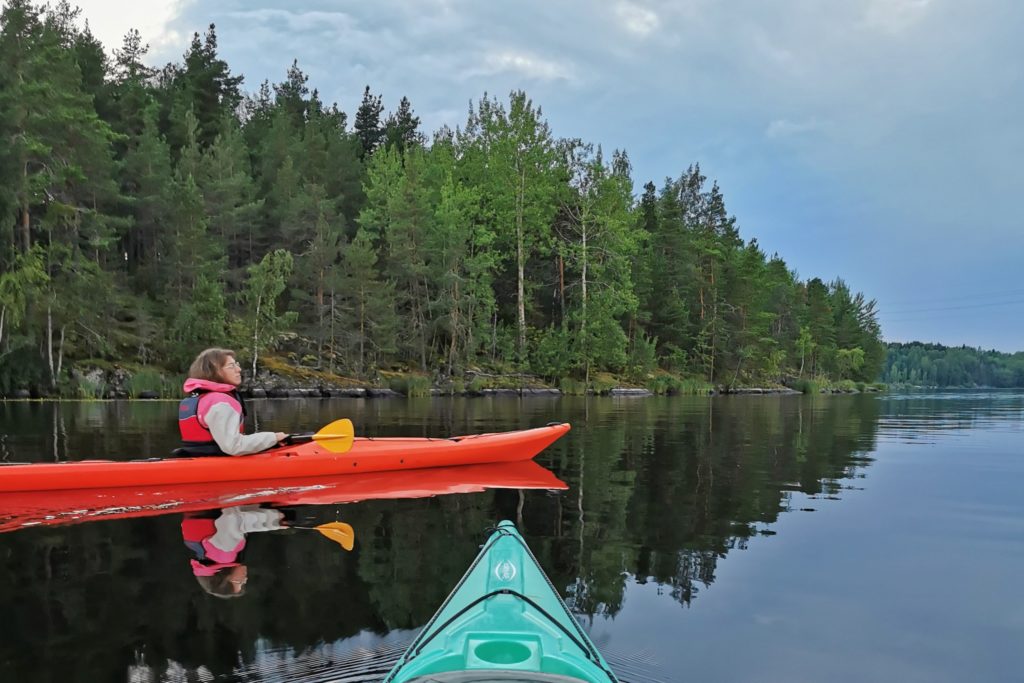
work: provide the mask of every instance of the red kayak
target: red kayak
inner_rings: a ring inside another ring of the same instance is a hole
[[[446,438],[355,438],[350,449],[343,453],[334,452],[317,441],[280,447],[258,454],[242,456],[209,456],[130,461],[91,460],[61,463],[44,463],[0,465],[0,492],[23,491],[51,491],[105,487],[131,487],[235,481],[271,480],[319,477],[350,474],[529,460],[568,431],[571,425],[564,423],[529,430]]]
[[[340,504],[375,499],[407,499],[459,493],[475,493],[494,488],[563,490],[568,486],[548,470],[532,461],[445,467],[408,472],[385,472],[310,478],[291,478],[279,483],[263,481],[209,483],[163,486],[82,489],[47,492],[0,492],[0,533],[35,526],[51,526],[112,519],[156,516],[249,504],[271,503],[277,505],[319,505]]]

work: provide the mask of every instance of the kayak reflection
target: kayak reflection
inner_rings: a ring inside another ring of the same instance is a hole
[[[140,487],[121,487],[41,492],[0,492],[0,533],[41,525],[47,526],[224,509],[243,500],[250,505],[269,503],[279,506],[340,504],[376,499],[419,498],[440,495],[481,492],[488,489],[531,489],[564,490],[568,487],[550,471],[533,461],[512,462],[324,477],[293,478],[274,482],[262,481],[211,482],[200,484]]]

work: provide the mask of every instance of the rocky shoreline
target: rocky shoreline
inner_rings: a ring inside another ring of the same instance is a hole
[[[260,369],[254,379],[241,385],[240,391],[246,398],[356,398],[373,399],[409,396],[423,397],[462,396],[468,397],[509,396],[523,397],[560,396],[567,394],[559,388],[546,385],[538,378],[527,375],[493,375],[469,372],[458,378],[433,378],[420,374],[382,373],[376,382],[363,381],[306,368]],[[143,372],[114,364],[105,367],[91,367],[72,370],[72,377],[78,398],[95,399],[142,399],[175,398],[179,397],[182,378],[149,372],[159,382],[160,388],[148,387],[134,379]],[[804,392],[785,386],[761,387],[728,387],[720,385],[706,389],[706,395],[797,395]],[[621,385],[606,387],[598,391],[591,389],[586,394],[626,398],[641,398],[657,395],[645,387]],[[38,399],[59,397],[23,388],[1,397],[7,399]],[[862,393],[856,389],[819,388],[819,393]],[[878,388],[866,385],[863,392],[878,392]]]

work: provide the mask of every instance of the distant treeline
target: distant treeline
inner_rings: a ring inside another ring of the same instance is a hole
[[[451,372],[478,367],[587,381],[599,371],[644,381],[660,370],[714,384],[749,384],[807,377],[868,381],[876,379],[885,357],[874,305],[841,281],[800,280],[779,256],[767,257],[755,240],[743,240],[716,183],[709,186],[697,165],[634,198],[629,157],[573,138],[554,138],[539,108],[521,91],[503,101],[486,95],[470,106],[465,124],[425,134],[407,98],[386,115],[381,97],[367,87],[354,117],[323,101],[294,62],[283,81],[248,93],[218,54],[215,28],[194,36],[182,62],[155,69],[143,62],[148,47],[133,30],[111,60],[66,2],[43,9],[26,0],[10,0],[0,16],[0,329],[0,392],[28,385],[67,389],[70,365],[83,359],[106,359],[180,370],[203,345],[234,344],[254,368],[261,353],[283,346],[305,365],[366,377],[385,367]]]
[[[946,387],[967,387],[978,386],[1008,388],[1024,388],[1024,351],[1012,354],[967,347],[948,347],[936,344],[914,342],[906,344],[896,343],[889,344],[882,379],[885,383]]]

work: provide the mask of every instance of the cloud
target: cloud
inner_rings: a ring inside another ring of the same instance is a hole
[[[252,21],[273,26],[275,30],[279,31],[283,28],[293,32],[332,32],[349,33],[356,29],[357,23],[351,16],[343,12],[335,11],[293,11],[282,9],[267,8],[263,9],[232,12],[227,13],[227,16],[236,20]]]
[[[82,19],[87,20],[91,31],[104,45],[109,54],[122,46],[124,36],[131,29],[139,29],[144,43],[149,44],[154,55],[183,52],[188,41],[183,34],[174,28],[174,22],[197,0],[170,0],[154,3],[148,2],[112,3],[107,0],[73,0],[72,5],[77,5],[82,11]]]
[[[623,22],[622,25],[630,32],[642,37],[646,36],[657,29],[660,24],[660,19],[656,13],[646,8],[630,2],[618,2],[614,9],[616,17]]]
[[[863,17],[864,24],[891,34],[900,34],[924,18],[933,0],[868,0]]]
[[[481,64],[467,69],[464,73],[464,77],[488,76],[505,73],[512,73],[528,79],[542,81],[573,80],[574,69],[571,64],[543,58],[523,51],[507,49],[495,51],[485,55]]]
[[[774,139],[789,138],[803,135],[821,130],[824,125],[816,119],[809,119],[798,121],[794,121],[787,119],[775,119],[767,127],[765,131],[765,136],[770,139]]]

